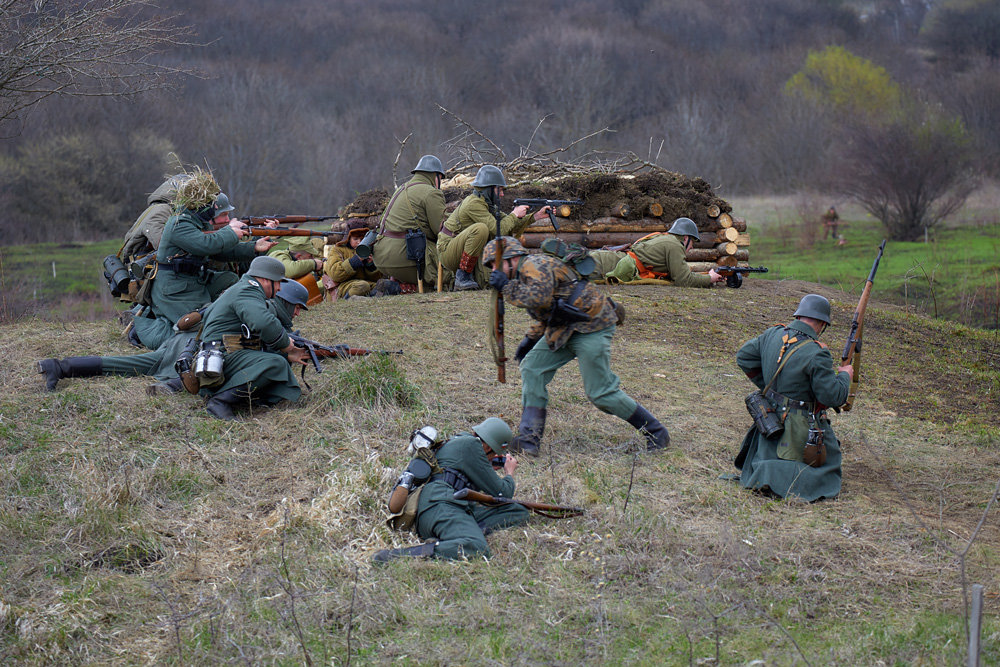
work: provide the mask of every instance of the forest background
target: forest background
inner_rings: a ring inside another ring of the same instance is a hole
[[[181,31],[145,59],[164,69],[169,87],[130,97],[52,96],[5,120],[0,115],[0,212],[6,269],[4,315],[26,313],[44,290],[78,292],[53,265],[45,285],[17,274],[15,259],[76,251],[13,247],[25,243],[80,243],[120,239],[164,176],[191,164],[211,168],[242,214],[332,214],[364,190],[394,187],[423,153],[437,153],[450,169],[484,142],[456,118],[478,129],[510,157],[559,149],[594,134],[565,153],[566,159],[597,163],[628,152],[686,176],[704,178],[727,200],[794,195],[792,207],[808,225],[832,202],[856,220],[868,214],[850,204],[852,187],[880,162],[883,177],[901,179],[911,165],[939,170],[928,177],[962,196],[1000,173],[1000,3],[977,0],[765,0],[749,3],[726,0],[656,0],[508,2],[369,0],[222,3],[179,0],[160,7],[125,0],[142,20],[161,18]],[[992,195],[961,216],[944,217],[944,223],[973,227],[993,240],[997,224]],[[936,141],[907,150],[889,129],[872,136],[893,114],[907,116],[904,139],[930,127]],[[767,212],[735,210],[750,219],[756,260],[771,259],[767,240],[759,235]],[[1000,318],[1000,277],[993,296],[975,298],[987,327]],[[929,261],[918,269],[931,293],[944,265]],[[25,26],[6,22],[3,43],[6,49]],[[893,235],[894,240],[923,240],[925,227]],[[80,297],[102,290],[96,269]],[[49,1],[40,6],[53,13],[77,3]],[[987,261],[968,272],[998,277]],[[812,264],[801,243],[791,248],[782,247]],[[775,235],[803,234],[813,240],[811,231],[790,228]],[[914,292],[908,284],[898,296],[904,301]],[[951,251],[964,254],[964,238]],[[952,309],[968,310],[955,298]]]

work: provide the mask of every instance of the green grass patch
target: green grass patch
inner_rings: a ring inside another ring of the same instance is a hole
[[[333,384],[333,395],[330,401],[335,404],[359,404],[365,407],[396,406],[402,408],[420,408],[420,389],[408,380],[391,355],[372,354],[355,361],[343,360]]]

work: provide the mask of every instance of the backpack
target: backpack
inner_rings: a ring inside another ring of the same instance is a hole
[[[433,426],[425,426],[411,434],[411,438],[407,451],[413,457],[397,481],[389,497],[387,505],[389,516],[385,523],[390,529],[403,532],[407,531],[416,532],[415,527],[418,511],[419,497],[424,485],[433,475],[444,472],[436,460],[435,452],[446,441],[438,438],[438,431]]]
[[[580,276],[582,280],[588,280],[596,268],[596,264],[588,249],[578,244],[566,242],[556,237],[551,237],[541,241],[540,250],[546,254],[556,257],[574,269]]]

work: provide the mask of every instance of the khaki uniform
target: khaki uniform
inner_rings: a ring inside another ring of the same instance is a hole
[[[488,283],[488,273],[482,265],[481,256],[485,245],[496,236],[497,222],[486,201],[481,195],[475,193],[466,197],[443,224],[437,240],[438,253],[443,267],[453,272],[460,268],[463,253],[475,259],[475,269],[470,271],[481,288]],[[500,219],[501,235],[518,237],[535,220],[530,213],[521,218],[517,218],[511,213]]]
[[[766,489],[781,497],[794,496],[807,501],[838,496],[841,486],[841,453],[838,441],[827,416],[827,407],[838,407],[846,401],[850,384],[849,374],[836,371],[831,353],[825,345],[818,342],[816,331],[806,323],[796,320],[787,326],[777,325],[744,344],[737,353],[737,364],[759,389],[764,389],[777,370],[783,347],[785,356],[796,345],[807,341],[789,357],[770,388],[780,396],[771,399],[771,403],[784,417],[785,429],[782,434],[769,439],[764,437],[752,426],[746,434],[734,465],[742,471],[738,482],[745,488]],[[826,463],[819,467],[812,467],[802,462],[807,428],[813,420],[823,432],[827,455]],[[782,339],[787,336],[788,344]]]
[[[135,222],[127,233],[120,256],[124,260],[143,255],[158,249],[166,222],[173,213],[172,199],[177,190],[172,177],[159,186],[147,199],[147,207]]]
[[[522,404],[527,407],[545,408],[548,401],[547,385],[559,368],[577,358],[588,399],[600,410],[627,420],[636,412],[637,402],[620,389],[620,379],[610,370],[610,346],[618,318],[615,304],[594,285],[587,281],[571,304],[591,316],[587,322],[566,322],[554,317],[553,307],[560,298],[569,301],[579,277],[575,271],[556,257],[542,254],[520,257],[515,277],[504,286],[503,295],[506,303],[524,308],[534,321],[526,336],[540,339],[521,361],[520,368],[522,379]]]
[[[476,555],[490,556],[490,551],[484,536],[484,532],[527,522],[529,511],[522,506],[514,504],[489,507],[473,502],[453,499],[453,493],[466,485],[458,481],[459,488],[449,484],[443,475],[435,475],[422,489],[418,505],[417,530],[422,539],[436,538],[440,541],[434,547],[434,557],[454,559]],[[472,434],[459,433],[441,446],[435,453],[438,464],[443,468],[455,470],[466,478],[468,488],[495,496],[514,497],[515,481],[510,475],[499,477],[484,454],[481,441]]]
[[[356,270],[351,264],[351,258],[356,257],[356,251],[348,245],[334,245],[328,246],[327,255],[327,261],[324,268],[325,273],[337,284],[335,288],[337,297],[344,298],[367,295],[371,290],[375,282],[381,278],[382,274],[378,270],[371,271],[362,266],[361,270]]]
[[[426,284],[435,285],[437,275],[438,257],[436,244],[441,224],[444,218],[445,197],[442,191],[434,186],[434,173],[416,172],[411,179],[395,192],[384,214],[379,227],[379,236],[374,244],[373,253],[375,263],[382,275],[393,278],[402,283],[416,284],[417,280],[417,264],[406,257],[405,232],[411,229],[422,229],[426,239],[425,268],[423,279]]]
[[[602,251],[595,259],[601,268],[606,268],[608,261],[608,253],[613,252],[619,259],[614,269],[605,273],[605,277],[612,276],[623,282],[649,277],[670,280],[676,285],[682,287],[711,287],[712,283],[708,275],[692,273],[686,259],[686,254],[679,236],[667,233],[659,233],[633,243],[628,252]]]

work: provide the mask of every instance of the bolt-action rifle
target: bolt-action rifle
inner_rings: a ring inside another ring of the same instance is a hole
[[[470,501],[492,506],[511,504],[518,504],[539,515],[557,519],[581,516],[585,513],[582,508],[546,504],[494,496],[482,493],[467,488],[457,491],[453,495],[453,499]]]
[[[288,336],[294,344],[307,350],[317,373],[322,372],[319,362],[319,358],[343,358],[357,356],[366,356],[372,354],[390,355],[395,354],[403,355],[403,350],[394,351],[366,349],[366,348],[351,347],[345,344],[338,344],[330,346],[308,339],[296,333],[292,333]]]
[[[714,267],[715,271],[721,275],[726,275],[726,286],[735,289],[740,288],[743,282],[743,275],[750,273],[766,273],[770,270],[765,267],[740,267],[719,266]]]
[[[859,385],[864,317],[876,273],[885,248],[886,240],[883,239],[855,311],[841,360],[841,365],[851,364],[853,368],[853,375],[847,399],[841,409],[846,412],[851,410]]]
[[[271,220],[276,220],[279,225],[299,225],[308,222],[320,222],[328,220],[339,220],[343,218],[339,215],[323,216],[289,215],[265,215],[263,216],[249,216],[240,220],[251,225],[262,225]]]
[[[305,237],[322,237],[325,239],[330,236],[342,236],[347,232],[339,231],[317,231],[304,229],[283,227],[272,228],[264,226],[263,223],[250,223],[243,226],[249,231],[251,236],[258,237],[282,237],[286,236]]]
[[[505,306],[502,290],[495,290],[493,335],[496,342],[496,353],[495,362],[497,366],[497,382],[506,383],[505,374],[506,362],[504,336],[504,324]],[[494,206],[492,212],[496,220],[496,253],[494,263],[494,269],[503,270],[504,266],[503,254],[505,249],[501,226],[502,217]]]
[[[559,227],[557,223],[555,214],[558,209],[560,217],[566,217],[570,214],[572,206],[580,206],[586,203],[582,200],[564,200],[537,198],[514,199],[514,206],[525,205],[530,208],[541,208],[546,206],[550,207],[548,216],[554,230],[559,232]]]

